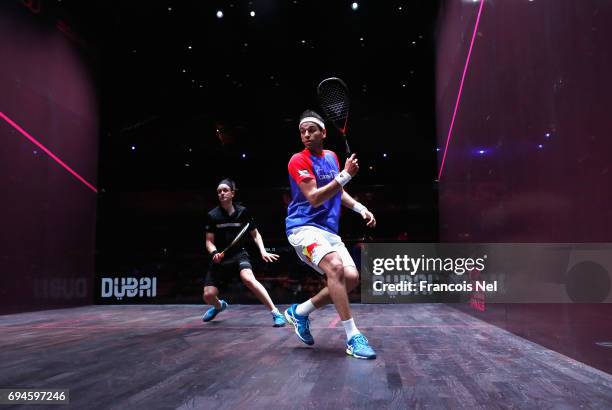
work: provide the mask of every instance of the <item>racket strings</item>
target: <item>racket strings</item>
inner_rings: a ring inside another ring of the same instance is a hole
[[[350,100],[347,86],[342,80],[336,77],[332,77],[322,81],[317,88],[320,105],[324,113],[327,118],[341,134],[346,147],[347,156],[351,156],[351,151],[346,136],[348,120]]]
[[[348,95],[345,88],[339,83],[330,82],[321,88],[319,93],[321,106],[326,116],[331,120],[335,122],[344,123],[348,115],[349,109],[349,103]]]

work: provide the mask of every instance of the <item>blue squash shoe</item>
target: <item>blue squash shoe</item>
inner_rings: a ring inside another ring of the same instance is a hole
[[[284,313],[285,319],[294,326],[295,332],[298,338],[304,343],[308,345],[313,345],[314,341],[309,328],[310,322],[308,316],[304,316],[298,315],[295,311],[298,305],[293,303]]]
[[[277,311],[272,311],[274,312],[271,312],[273,320],[273,327],[281,327],[285,326],[286,322],[286,321],[283,315]]]
[[[366,337],[361,334],[356,334],[347,342],[346,353],[349,355],[359,359],[375,359],[376,355],[375,351],[371,348]]]
[[[227,301],[222,300],[220,301],[221,307],[221,309],[218,309],[213,306],[206,311],[202,317],[202,321],[204,322],[208,322],[212,320],[221,312],[227,309],[228,305]]]

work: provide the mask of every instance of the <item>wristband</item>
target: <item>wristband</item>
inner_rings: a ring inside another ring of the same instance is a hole
[[[345,169],[335,176],[337,177],[333,178],[343,187],[345,185],[352,179],[352,177]]]
[[[367,207],[366,207],[362,204],[356,201],[352,208],[352,210],[360,214],[364,211],[367,211]]]
[[[213,257],[217,254],[219,253],[219,251],[215,249],[215,250],[210,253],[210,256]]]

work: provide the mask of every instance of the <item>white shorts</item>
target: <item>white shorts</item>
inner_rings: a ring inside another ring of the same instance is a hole
[[[354,267],[356,266],[353,260],[341,238],[337,235],[313,226],[304,226],[293,229],[288,237],[289,242],[294,248],[299,258],[318,272],[323,275],[325,274],[318,266],[323,257],[332,252],[338,253],[345,267]]]

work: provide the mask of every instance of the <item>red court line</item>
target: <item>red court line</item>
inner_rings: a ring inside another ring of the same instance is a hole
[[[336,316],[335,319],[334,319],[329,323],[328,328],[335,328],[339,321],[340,321],[340,317],[338,316]]]
[[[455,105],[450,126],[448,132],[447,139],[442,159],[438,176],[438,181],[440,180],[444,166],[448,148],[452,134],[457,113],[462,93],[464,82],[469,64],[473,47],[475,40],[480,19],[484,4],[484,0],[480,0],[480,5],[471,40],[470,46],[466,60],[465,64]]]
[[[94,192],[96,193],[98,192],[97,188],[87,181],[80,175],[58,157],[41,143],[2,112],[0,112],[0,117],[6,121],[10,125],[43,151],[65,169]]]

